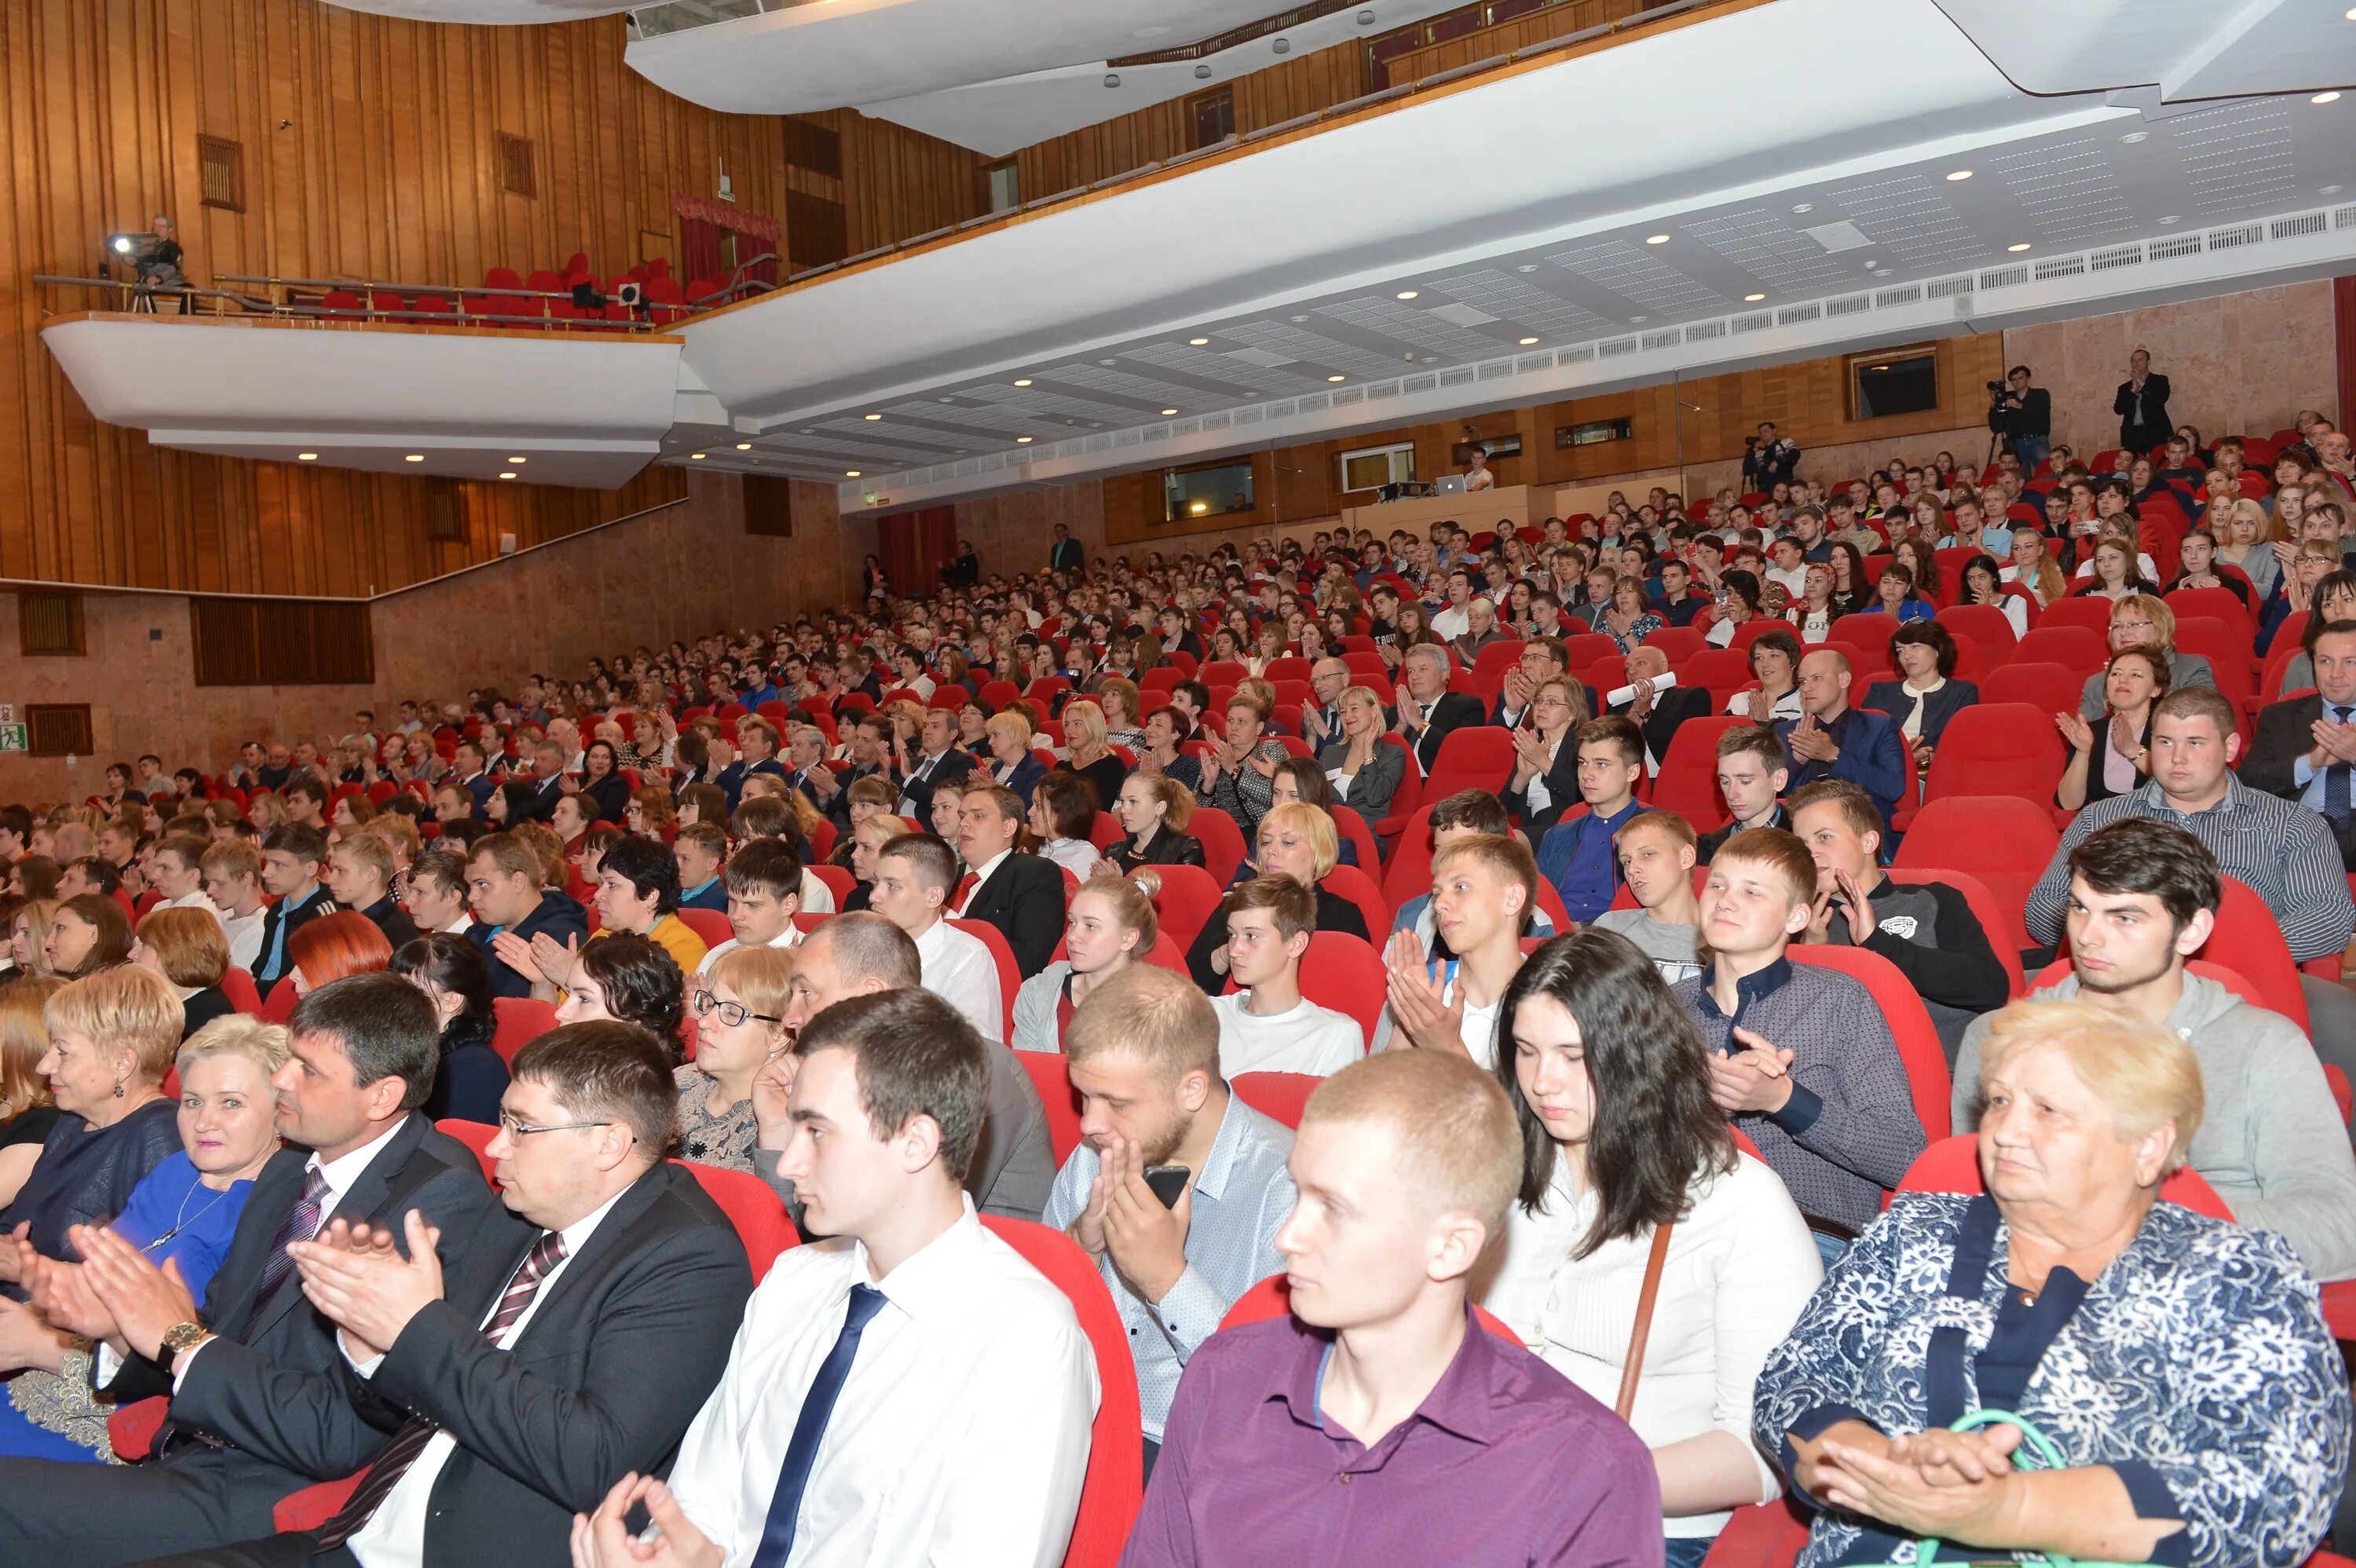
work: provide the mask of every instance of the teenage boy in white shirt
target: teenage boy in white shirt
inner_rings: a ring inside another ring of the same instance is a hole
[[[923,987],[948,1000],[989,1040],[1001,1040],[1004,1033],[1001,990],[994,956],[981,940],[949,925],[944,916],[947,901],[958,879],[957,855],[942,838],[931,834],[907,834],[890,842],[878,853],[870,908],[899,926],[916,944],[922,963]]]
[[[253,842],[232,840],[210,846],[202,856],[203,881],[207,894],[220,914],[230,941],[231,965],[252,972],[260,955],[267,911],[261,884],[262,857]]]
[[[1290,875],[1267,875],[1242,885],[1226,900],[1229,969],[1237,989],[1212,999],[1220,1022],[1220,1073],[1227,1080],[1250,1072],[1281,1072],[1327,1076],[1362,1057],[1367,1042],[1355,1019],[1304,999],[1300,989],[1299,969],[1315,928],[1316,895]]]
[[[1535,901],[1538,871],[1529,849],[1517,837],[1479,835],[1450,844],[1434,855],[1432,906],[1437,933],[1456,956],[1444,962],[1431,960],[1411,932],[1395,932],[1386,954],[1387,1005],[1376,1036],[1384,1050],[1409,1047],[1466,1053],[1484,1070],[1494,1069],[1497,1053],[1496,1025],[1502,999],[1524,959],[1519,941],[1523,913]]]
[[[1697,836],[1689,822],[1674,813],[1652,809],[1630,820],[1614,837],[1623,880],[1640,907],[1633,910],[1611,910],[1592,924],[1624,936],[1655,963],[1665,980],[1671,984],[1700,974],[1697,947],[1698,901],[1693,884]]]

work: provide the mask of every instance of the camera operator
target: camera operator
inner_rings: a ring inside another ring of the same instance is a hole
[[[1801,449],[1789,438],[1780,438],[1773,421],[1760,422],[1757,435],[1745,440],[1746,450],[1741,472],[1747,492],[1768,493],[1779,483],[1788,484],[1794,479]]]
[[[1992,400],[1987,420],[1989,429],[2003,438],[2019,461],[2024,477],[2033,476],[2051,452],[2051,395],[2044,389],[2030,387],[2031,372],[2025,365],[2011,368],[2005,383],[1987,382]]]
[[[161,293],[179,295],[179,310],[186,315],[190,307],[186,291],[188,286],[182,269],[186,254],[175,237],[173,221],[168,215],[157,214],[152,223],[152,240],[135,261],[135,287],[142,295]]]

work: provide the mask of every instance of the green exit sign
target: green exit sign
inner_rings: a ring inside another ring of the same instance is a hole
[[[12,752],[25,752],[28,751],[27,727],[25,723],[0,723],[0,753]]]

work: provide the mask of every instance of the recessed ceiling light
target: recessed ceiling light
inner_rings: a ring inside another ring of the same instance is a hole
[[[1207,346],[1210,340],[1206,337],[1200,336],[1188,339],[1190,346],[1199,347]]]
[[[2356,8],[2351,8],[2345,15],[2345,19],[2351,21],[2356,21]]]
[[[502,480],[513,480],[519,476],[514,470],[507,470],[499,473],[498,477]]]
[[[2157,219],[2161,226],[2171,226],[2180,221],[2180,215],[2167,215]]]
[[[309,462],[316,461],[319,454],[314,452],[305,452],[297,453],[297,461]]]
[[[411,463],[422,463],[425,460],[423,454],[413,453],[405,455],[404,461]]]
[[[2341,94],[2336,91],[2328,91],[2314,95],[2309,99],[2310,103],[2317,105],[2326,105],[2337,101]]]
[[[862,471],[855,469],[845,470],[845,476],[851,478],[862,477]]]
[[[1521,264],[1515,269],[1519,273],[1531,273],[1538,270],[1537,264]]]
[[[1328,382],[1336,383],[1344,381],[1346,378],[1339,373],[1327,376]]]
[[[1518,341],[1520,345],[1526,347],[1537,345],[1540,340],[1537,336],[1520,337]]]
[[[1412,301],[1419,296],[1419,291],[1410,289],[1398,292],[1395,297],[1401,301]]]
[[[1645,244],[1657,246],[1669,242],[1671,236],[1665,234],[1658,234],[1646,237]]]
[[[1027,435],[1017,437],[1017,444],[1027,444],[1033,443],[1033,438]]]
[[[884,416],[880,413],[870,413],[863,416],[865,421],[873,422],[881,421]]]
[[[1813,210],[1813,203],[1803,202],[1793,207],[1791,210],[1795,214],[1805,214]]]
[[[736,444],[735,449],[741,452],[748,451],[752,450],[753,443],[741,443]]]
[[[2006,248],[2009,253],[2024,252],[2031,249],[2031,244],[2028,242],[2013,243]]]
[[[2319,194],[2326,196],[2332,196],[2340,193],[2346,187],[2340,184],[2333,184],[2319,187]]]
[[[1648,315],[1636,315],[1629,318],[1630,324],[1644,324],[1649,320]]]
[[[705,460],[708,454],[702,452],[699,452],[691,454],[692,460]]]
[[[1762,293],[1752,293],[1743,296],[1746,303],[1756,303],[1762,302],[1767,296]]]
[[[528,463],[528,458],[521,455],[512,455],[507,460],[513,464],[520,465]]]
[[[1180,411],[1175,408],[1166,408],[1160,411],[1162,417],[1175,416]]]
[[[2122,135],[2119,139],[2123,144],[2136,144],[2147,139],[2149,133],[2145,131],[2136,131]]]
[[[1973,176],[1975,171],[1968,169],[1960,169],[1949,172],[1944,177],[1950,184],[1967,180]]]
[[[1033,384],[1033,379],[1028,378],[1015,379],[1012,384],[1018,388],[1027,388]]]

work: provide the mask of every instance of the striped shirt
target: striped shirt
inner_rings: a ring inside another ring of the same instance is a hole
[[[2210,850],[2222,871],[2245,883],[2273,912],[2294,960],[2300,962],[2342,953],[2356,929],[2356,907],[2333,834],[2323,816],[2301,805],[2244,786],[2237,776],[2227,773],[2225,798],[2211,808],[2186,814],[2171,805],[2157,779],[2132,792],[2091,805],[2080,813],[2060,841],[2055,856],[2027,901],[2026,924],[2039,942],[2057,945],[2063,936],[2069,889],[2068,856],[2091,832],[2126,817],[2147,816],[2190,833]]]
[[[1671,991],[1698,1024],[1704,1042],[1714,1053],[1740,1050],[1731,1034],[1737,1025],[1794,1054],[1787,1071],[1794,1089],[1789,1102],[1776,1113],[1739,1112],[1733,1118],[1781,1178],[1801,1211],[1862,1231],[1878,1216],[1883,1189],[1893,1189],[1927,1142],[1890,1030],[1863,984],[1846,975],[1782,958],[1738,982],[1738,1004],[1731,1017],[1721,1012],[1711,990],[1714,968],[1673,986]]]

